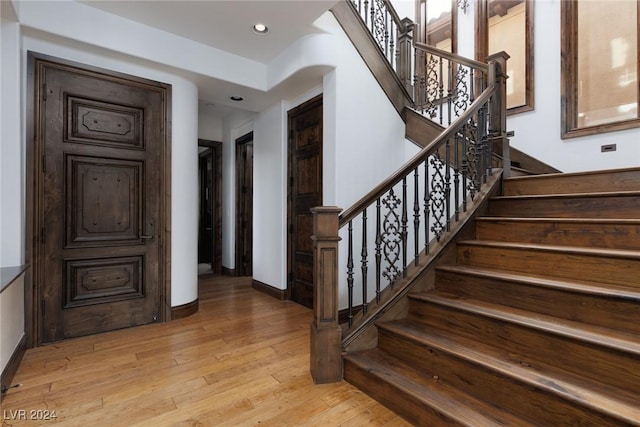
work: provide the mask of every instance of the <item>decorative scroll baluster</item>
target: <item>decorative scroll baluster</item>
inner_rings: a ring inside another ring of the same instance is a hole
[[[420,221],[420,214],[419,191],[419,175],[418,166],[414,170],[414,204],[413,208],[414,212],[414,265],[418,266],[419,262],[420,248],[419,249]]]
[[[400,259],[400,255],[402,240],[400,218],[395,209],[400,205],[401,201],[395,195],[393,188],[392,187],[382,201],[387,211],[384,216],[382,238],[383,250],[384,258],[387,264],[382,274],[393,287],[393,282],[398,278],[401,272],[401,268],[397,267],[397,263]]]
[[[348,325],[351,326],[353,322],[353,286],[354,288],[353,269],[354,265],[353,260],[353,230],[352,221],[349,221],[348,228],[348,247],[347,270],[347,277],[348,299]]]
[[[455,93],[453,103],[454,110],[456,117],[460,116],[467,108],[470,99],[469,90],[467,83],[467,77],[469,73],[467,68],[460,64],[457,68],[455,75]]]
[[[377,198],[376,207],[376,231],[375,248],[376,270],[376,302],[380,303],[381,289],[381,271],[382,249],[381,217],[381,205],[380,198]]]
[[[436,116],[437,100],[441,95],[441,82],[438,76],[438,68],[442,69],[441,62],[435,55],[429,55],[429,58],[427,66],[426,83],[426,97],[425,101],[427,114],[430,118],[434,118]],[[440,124],[442,124],[442,117],[440,114]],[[425,82],[421,85],[424,86]]]
[[[367,277],[368,269],[367,265],[368,261],[368,254],[367,250],[368,246],[367,241],[367,209],[364,209],[362,219],[362,239],[361,260],[362,282],[362,306],[363,314],[367,314],[368,304],[368,298],[367,294],[368,282]]]
[[[430,161],[431,165],[434,169],[431,182],[430,203],[434,222],[430,229],[434,234],[437,240],[439,241],[445,230],[446,219],[445,218],[446,213],[445,202],[446,194],[445,175],[441,169],[446,169],[446,164],[437,152],[431,157]]]

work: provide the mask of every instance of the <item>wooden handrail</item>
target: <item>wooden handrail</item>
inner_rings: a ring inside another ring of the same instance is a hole
[[[480,62],[451,53],[420,42],[414,42],[414,47],[418,49],[423,50],[441,57],[445,58],[458,64],[462,64],[471,68],[479,69],[486,73],[490,70],[488,64]]]
[[[340,215],[339,227],[342,227],[359,214],[362,210],[368,206],[381,196],[404,177],[418,166],[435,151],[436,151],[443,142],[452,137],[458,132],[461,126],[465,123],[487,102],[494,92],[494,86],[492,83],[481,93],[464,113],[460,116],[432,142],[425,147],[404,165],[390,176],[378,185],[370,192],[355,203]]]

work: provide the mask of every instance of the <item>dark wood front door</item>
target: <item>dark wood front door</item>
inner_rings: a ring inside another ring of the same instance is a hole
[[[289,160],[288,164],[289,174],[288,209],[288,288],[291,300],[308,307],[313,307],[313,243],[311,239],[313,226],[313,220],[310,209],[317,206],[321,206],[323,202],[322,191],[322,122],[322,97],[319,96],[289,111]]]
[[[162,85],[154,86],[143,82],[46,61],[36,61],[37,99],[36,135],[40,136],[42,187],[37,214],[41,225],[38,264],[40,286],[42,343],[154,322],[160,317],[162,291],[160,269],[161,203],[161,183],[163,168],[162,150],[165,134],[166,93]]]
[[[253,233],[252,229],[253,221],[253,132],[250,133],[236,140],[237,174],[237,204],[236,237],[236,274],[240,276],[252,276],[252,249]]]

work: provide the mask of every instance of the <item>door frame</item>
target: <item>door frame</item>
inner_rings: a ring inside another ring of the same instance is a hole
[[[235,140],[236,158],[236,174],[235,172],[236,191],[235,204],[236,202],[235,225],[235,260],[234,275],[238,276],[245,275],[245,270],[241,268],[242,262],[242,256],[241,251],[238,250],[241,240],[241,227],[240,223],[241,219],[241,198],[242,196],[240,182],[244,175],[245,171],[240,169],[239,147],[244,144],[253,143],[254,139],[254,135],[253,131],[250,131]],[[253,200],[251,203],[251,219],[253,219]],[[252,193],[253,195],[253,179],[251,183]],[[251,267],[251,272],[253,272],[253,265]],[[250,226],[253,227],[253,223],[251,222]],[[253,229],[252,231],[252,241],[253,239]],[[250,246],[253,247],[253,241]],[[253,257],[251,260],[253,264]]]
[[[30,266],[25,275],[24,295],[25,311],[25,330],[27,347],[30,348],[42,345],[42,323],[44,319],[41,307],[42,296],[40,267],[42,266],[40,240],[43,220],[41,216],[44,195],[43,178],[43,166],[44,142],[40,125],[40,98],[44,95],[42,67],[48,64],[70,68],[86,74],[115,81],[123,81],[161,93],[164,103],[162,110],[163,140],[160,144],[160,208],[158,225],[160,245],[158,278],[159,286],[159,306],[158,321],[163,322],[171,319],[171,89],[171,85],[106,69],[31,51],[27,51],[27,58],[26,147],[25,193],[26,213],[25,263]]]
[[[215,273],[222,274],[222,142],[203,139],[198,139],[198,146],[208,147],[212,149],[215,169],[213,180],[213,185],[215,189],[215,196],[213,201],[214,205],[214,251],[212,269]]]

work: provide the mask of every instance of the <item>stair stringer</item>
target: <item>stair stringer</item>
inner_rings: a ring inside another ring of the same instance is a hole
[[[369,304],[367,317],[355,320],[351,328],[343,328],[342,350],[347,353],[375,348],[378,343],[376,322],[406,318],[408,313],[408,293],[412,292],[429,290],[435,288],[435,275],[437,266],[455,262],[457,255],[457,242],[475,236],[475,218],[485,215],[488,211],[488,202],[490,198],[501,194],[502,170],[496,170],[472,201],[468,203],[466,212],[461,212],[459,221],[452,223],[454,228],[445,233],[439,241],[431,244],[429,256],[420,255],[421,262],[417,266],[413,264],[408,268],[406,277],[394,283],[393,288],[385,288],[379,304],[374,301]]]

